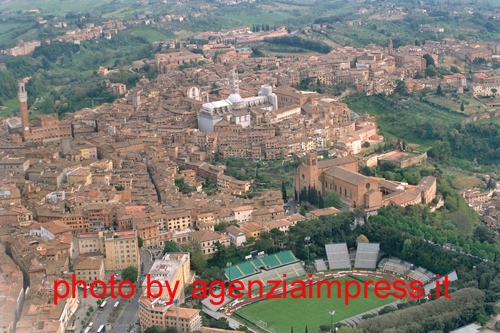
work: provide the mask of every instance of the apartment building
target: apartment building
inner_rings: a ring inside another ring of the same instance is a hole
[[[191,284],[194,279],[194,275],[190,269],[190,257],[189,253],[168,253],[160,260],[156,260],[148,273],[150,276],[151,280],[164,281],[172,286],[178,283],[178,287],[175,295],[171,298],[166,287],[158,298],[147,298],[145,292],[147,288],[147,280],[143,281],[142,287],[143,293],[139,300],[139,304],[140,326],[143,331],[152,326],[158,326],[162,328],[173,327],[177,326],[176,306],[168,303],[174,300],[184,301],[184,290],[187,285]],[[179,325],[182,332],[193,332],[198,330],[201,326],[201,317],[198,309],[193,309],[179,308]],[[156,286],[152,286],[150,290],[152,294],[158,294],[160,289]]]
[[[77,238],[79,253],[92,253],[94,252],[105,255],[105,269],[108,271],[120,270],[129,266],[139,267],[140,260],[137,236],[137,230],[128,230],[124,231],[102,231],[90,233],[84,233],[77,236]]]
[[[104,257],[102,255],[90,254],[83,254],[76,257],[73,264],[75,277],[78,280],[82,280],[90,284],[93,281],[99,280],[103,281],[105,277]]]
[[[138,237],[140,237],[143,241],[143,246],[151,247],[155,247],[158,246],[159,238],[159,227],[157,223],[153,222],[143,222],[145,223],[140,223],[136,224],[136,228],[138,232]]]

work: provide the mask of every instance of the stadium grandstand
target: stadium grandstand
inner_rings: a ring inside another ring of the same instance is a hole
[[[381,263],[379,266],[383,271],[390,272],[395,274],[402,275],[406,276],[409,272],[411,269],[413,265],[405,261],[398,259],[393,258],[389,258],[385,263]]]
[[[359,243],[357,248],[354,267],[361,269],[370,269],[375,270],[377,265],[377,261],[380,247],[378,243]]]
[[[383,270],[383,271],[396,274],[402,276],[404,276],[412,280],[418,280],[425,284],[430,282],[435,278],[435,274],[421,267],[414,268],[414,265],[409,262],[395,258],[390,258],[384,259],[379,263],[379,269]]]
[[[317,272],[323,272],[328,270],[326,263],[324,260],[325,259],[317,259],[314,261],[314,265]]]
[[[432,281],[428,283],[423,286],[424,292],[425,295],[429,295],[431,292],[431,290],[436,288],[436,280],[432,280],[434,281]],[[448,280],[450,281],[454,281],[458,279],[458,277],[456,273],[456,271],[452,271],[452,272],[440,277],[437,281],[440,281],[441,284],[445,280],[445,276],[448,276]]]
[[[421,267],[418,267],[417,269],[409,271],[407,275],[410,279],[414,280],[418,280],[422,282],[424,284],[428,282],[435,277],[435,274]]]
[[[289,280],[307,275],[305,271],[298,259],[295,257],[291,251],[285,251],[257,258],[229,267],[225,268],[225,278],[228,280],[240,280],[246,286],[249,280],[254,281],[261,281],[264,287],[265,287],[269,284],[265,283],[269,280]],[[251,288],[256,289],[260,286],[253,284]],[[285,279],[282,275],[286,274]]]
[[[330,270],[341,270],[346,269],[351,270],[351,264],[349,256],[348,248],[346,243],[339,243],[337,244],[326,244],[325,247],[326,252],[329,266]]]

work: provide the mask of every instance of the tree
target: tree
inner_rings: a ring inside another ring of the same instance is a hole
[[[163,255],[168,252],[178,252],[178,247],[176,242],[172,241],[167,241],[169,242],[165,242],[164,248],[162,252]]]
[[[319,195],[318,206],[320,209],[324,208],[324,199],[322,195],[321,194]]]
[[[179,333],[175,327],[169,327],[165,328],[164,332],[162,333]]]
[[[451,156],[452,151],[451,150],[450,143],[447,141],[435,141],[431,148],[428,152],[428,156],[432,158],[438,162],[444,162],[448,161]]]
[[[476,319],[477,322],[482,326],[484,326],[487,322],[488,324],[489,318],[490,317],[480,314],[479,314]]]
[[[407,95],[407,87],[405,81],[401,80],[397,79],[399,80],[396,80],[396,86],[394,89],[394,93],[397,93],[402,96]]]
[[[413,257],[414,251],[413,253],[413,248],[412,244],[411,239],[406,239],[403,244],[403,248],[402,252],[404,257],[405,258],[409,259]]]
[[[333,207],[338,208],[342,207],[341,206],[340,195],[335,191],[331,190],[326,192],[324,203],[325,208]]]
[[[196,190],[190,186],[187,184],[186,184],[184,180],[185,180],[184,177],[182,177],[174,180],[175,186],[177,186],[180,192],[184,194],[187,194],[194,191]]]
[[[199,275],[201,275],[204,271],[207,265],[206,260],[202,252],[201,245],[197,243],[193,244],[189,244],[182,246],[183,253],[184,252],[188,252],[190,253],[191,261],[191,268]]]
[[[204,271],[200,274],[200,278],[208,284],[209,284],[214,281],[223,281],[224,279],[225,272],[223,270],[216,266],[212,266],[212,267],[202,270]]]
[[[442,89],[441,85],[438,85],[436,93],[436,95],[440,96],[444,96],[444,93]]]
[[[363,243],[369,243],[369,241],[367,237],[365,235],[361,234],[361,235],[357,237],[356,242],[356,244]]]
[[[414,43],[416,46],[420,46],[421,44],[419,40],[417,39],[416,38]]]
[[[122,270],[121,277],[122,275],[122,280],[130,281],[130,282],[134,283],[137,281],[138,273],[138,268],[133,266],[128,266]]]
[[[144,332],[145,333],[164,333],[162,328],[161,328],[158,326],[151,326],[147,328]]]
[[[363,330],[361,329],[356,328],[352,328],[345,326],[341,326],[336,333],[363,333]]]
[[[450,68],[451,72],[456,73],[461,73],[460,69],[456,66],[451,66]]]
[[[138,244],[139,248],[142,248],[143,246],[143,239],[140,237],[138,237]]]
[[[439,73],[435,67],[436,66],[430,65],[432,66],[428,66],[425,70],[425,76],[430,77],[434,77],[439,75]]]
[[[487,242],[491,244],[495,243],[496,236],[495,232],[486,226],[482,225],[479,225],[479,226],[475,228],[473,235],[475,239],[476,239],[480,242]]]
[[[282,197],[284,202],[286,203],[288,201],[286,188],[285,183],[286,182],[282,181]]]
[[[306,210],[305,205],[302,205],[299,210],[299,214],[303,216],[306,216],[307,211]]]
[[[496,183],[495,178],[494,180],[491,176],[487,184],[487,189],[495,189],[496,187]]]
[[[364,145],[365,148],[369,148],[370,147],[370,143],[367,141],[365,141],[363,145]]]
[[[464,112],[465,109],[464,104],[464,103],[463,100],[460,106],[460,111]]]
[[[426,60],[427,67],[431,66],[431,65],[435,67],[436,65],[433,58],[430,54],[426,54],[422,57]]]
[[[256,240],[254,244],[254,248],[260,252],[260,251],[264,251],[266,252],[270,250],[273,246],[273,242],[270,233],[266,232],[261,232],[259,239]]]
[[[225,231],[227,229],[228,225],[228,223],[224,221],[223,221],[219,223],[214,225],[214,231]]]

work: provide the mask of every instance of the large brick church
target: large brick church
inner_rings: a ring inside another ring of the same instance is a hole
[[[352,208],[363,208],[367,210],[376,210],[382,206],[393,205],[405,206],[413,204],[429,204],[436,195],[436,179],[431,176],[424,177],[418,185],[409,185],[374,177],[368,177],[358,173],[358,163],[356,158],[350,156],[322,161],[318,161],[316,152],[307,152],[306,157],[306,163],[298,167],[293,189],[299,193],[303,188],[314,187],[323,195],[332,190],[339,193],[341,201]]]

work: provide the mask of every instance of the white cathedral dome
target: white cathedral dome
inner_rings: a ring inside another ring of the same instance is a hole
[[[241,96],[239,94],[235,93],[234,94],[230,94],[228,98],[226,99],[228,100],[232,103],[234,104],[235,103],[241,102],[243,100]]]

